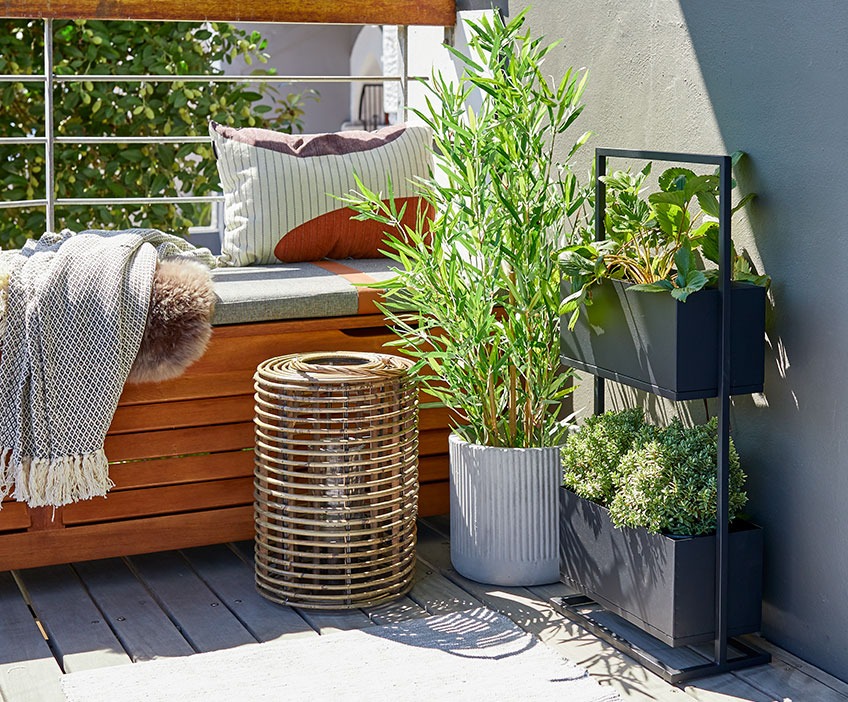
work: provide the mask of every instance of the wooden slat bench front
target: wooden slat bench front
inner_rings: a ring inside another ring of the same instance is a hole
[[[216,327],[207,354],[178,379],[157,384],[126,386],[106,442],[106,452],[112,462],[111,475],[116,485],[109,495],[58,509],[29,510],[26,506],[8,500],[0,512],[0,571],[11,569],[149,552],[252,538],[253,412],[253,373],[258,363],[271,356],[314,350],[349,350],[384,352],[383,343],[394,337],[378,314],[351,317],[257,323]],[[442,514],[448,510],[447,458],[448,412],[442,408],[424,407],[420,414],[420,515]]]

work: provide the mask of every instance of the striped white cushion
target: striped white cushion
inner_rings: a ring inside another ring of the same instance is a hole
[[[413,223],[418,203],[413,182],[416,177],[428,175],[430,165],[430,133],[427,127],[398,125],[375,132],[349,132],[304,136],[289,135],[261,129],[233,129],[212,122],[210,132],[218,159],[218,166],[225,202],[225,231],[220,260],[222,265],[242,266],[254,263],[294,262],[334,258],[375,258],[385,248],[383,226],[372,222],[351,221],[353,212],[333,197],[347,194],[356,187],[353,175],[357,174],[369,189],[384,193],[390,177],[396,200],[407,203],[407,220]]]

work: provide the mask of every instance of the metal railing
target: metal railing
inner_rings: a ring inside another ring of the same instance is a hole
[[[172,144],[209,143],[209,136],[160,136],[140,137],[118,136],[85,136],[65,137],[55,134],[55,114],[54,87],[66,83],[94,82],[125,83],[148,82],[214,83],[233,82],[257,84],[338,83],[375,82],[385,83],[398,82],[401,87],[401,110],[407,103],[409,77],[408,72],[408,29],[402,25],[398,27],[401,72],[397,75],[381,76],[225,75],[206,74],[194,75],[152,74],[56,74],[54,68],[53,35],[53,19],[44,19],[44,72],[40,74],[0,74],[0,83],[42,83],[44,87],[44,136],[0,137],[0,145],[43,145],[45,150],[45,197],[23,200],[0,200],[0,209],[45,207],[46,211],[46,229],[55,232],[57,206],[92,205],[198,204],[223,202],[223,195],[179,196],[111,197],[91,197],[57,198],[56,191],[55,147],[59,145],[138,144]]]

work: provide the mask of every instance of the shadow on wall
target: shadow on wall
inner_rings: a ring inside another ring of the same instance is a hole
[[[848,331],[848,313],[841,291],[848,276],[827,261],[844,248],[845,163],[848,152],[845,124],[848,102],[846,34],[848,27],[848,4],[832,0],[811,6],[791,0],[755,0],[745,3],[705,3],[698,0],[678,0],[724,144],[744,149],[750,156],[749,167],[738,174],[743,191],[759,192],[759,201],[750,209],[749,220],[763,265],[774,281],[767,330],[770,349],[764,398],[736,398],[733,411],[744,425],[744,442],[751,457],[751,505],[767,529],[765,634],[778,643],[839,676],[848,678],[848,632],[834,623],[848,619],[844,590],[848,561],[841,535],[848,482],[844,470],[848,457],[848,444],[842,440],[848,420],[848,389],[844,367],[844,349]]]
[[[738,174],[742,190],[760,193],[748,215],[764,267],[774,280],[768,328],[775,376],[767,386],[770,404],[806,410],[818,401],[811,398],[811,389],[830,395],[834,389],[827,386],[802,390],[801,378],[790,379],[793,356],[800,356],[822,319],[818,315],[822,301],[808,309],[802,296],[808,293],[818,298],[809,279],[821,273],[822,253],[843,238],[844,218],[832,204],[844,198],[844,185],[827,194],[828,184],[836,185],[844,176],[844,156],[848,156],[844,116],[848,107],[848,92],[844,78],[848,61],[844,38],[848,23],[848,5],[828,1],[812,12],[800,2],[765,0],[727,5],[724,12],[697,0],[678,0],[724,143],[743,148],[751,156]],[[815,379],[804,376],[804,386]],[[809,403],[801,403],[802,396],[810,397]]]

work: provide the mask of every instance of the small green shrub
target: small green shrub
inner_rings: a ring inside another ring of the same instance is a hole
[[[642,526],[652,532],[679,535],[694,535],[712,532],[715,526],[716,502],[717,421],[713,419],[706,425],[686,427],[675,418],[667,428],[658,430],[653,439],[629,451],[621,460],[620,471],[622,478],[618,490],[609,507],[612,521],[618,526]],[[744,488],[745,476],[741,468],[738,455],[731,441],[729,456],[730,462],[729,516],[732,521],[745,505],[747,498]]]
[[[607,506],[613,523],[618,526],[642,527],[653,533],[677,535],[699,535],[713,532],[715,527],[716,502],[717,423],[715,419],[703,425],[686,427],[676,418],[664,429],[646,423],[640,410],[627,410],[622,412],[610,412],[588,419],[583,427],[569,438],[563,451],[564,484],[580,496]],[[730,441],[729,519],[734,520],[747,501],[744,485],[746,477],[741,467],[737,451]]]
[[[564,484],[578,495],[605,506],[611,504],[618,483],[621,459],[638,440],[647,440],[650,436],[652,427],[646,423],[642,409],[630,409],[618,412],[612,411],[588,417],[581,429],[568,437],[562,451],[564,470]]]

